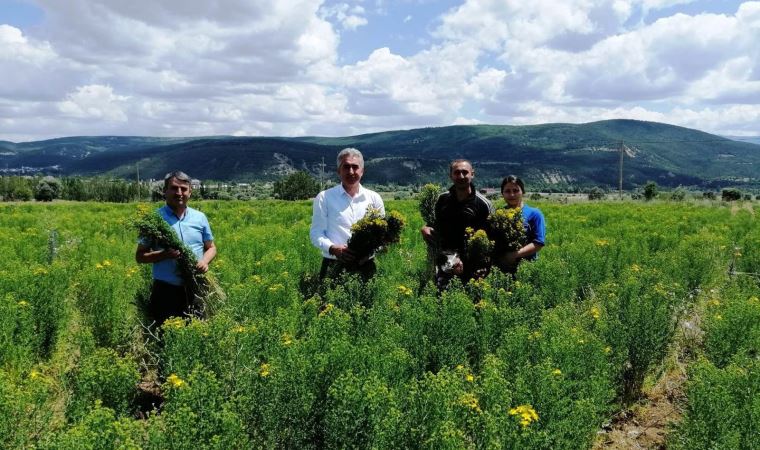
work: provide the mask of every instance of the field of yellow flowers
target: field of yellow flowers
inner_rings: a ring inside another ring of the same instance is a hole
[[[249,202],[194,202],[209,218],[220,254],[211,266],[227,296],[215,315],[206,320],[169,320],[162,329],[163,345],[157,345],[141,324],[150,281],[150,268],[134,263],[137,206],[94,203],[0,204],[0,447],[5,448],[485,448],[590,449],[598,430],[619,410],[635,403],[664,369],[675,339],[687,327],[693,332],[682,358],[687,371],[682,420],[669,431],[668,448],[758,448],[760,425],[760,284],[760,228],[753,214],[718,204],[666,203],[629,203],[539,204],[548,221],[547,245],[536,262],[521,265],[516,279],[497,273],[463,287],[455,282],[442,296],[425,280],[427,252],[417,230],[423,224],[414,201],[388,202],[387,208],[399,210],[408,220],[400,241],[378,257],[378,275],[366,285],[350,277],[331,287],[316,282],[321,256],[309,243],[310,202],[257,201]],[[157,375],[161,393],[151,403],[137,386]]]

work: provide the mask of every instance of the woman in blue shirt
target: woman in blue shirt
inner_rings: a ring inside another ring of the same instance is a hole
[[[524,203],[523,198],[525,191],[524,183],[519,177],[511,175],[504,178],[501,184],[501,192],[508,209],[517,208],[522,208],[522,213],[527,239],[527,243],[517,250],[507,252],[502,255],[497,255],[497,265],[505,272],[515,273],[519,262],[524,259],[535,260],[539,251],[545,244],[546,225],[544,217],[540,210]]]

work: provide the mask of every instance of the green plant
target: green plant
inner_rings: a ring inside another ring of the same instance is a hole
[[[299,200],[312,198],[319,192],[320,188],[319,182],[309,174],[303,171],[297,171],[279,180],[274,183],[273,191],[275,198],[286,200]]]

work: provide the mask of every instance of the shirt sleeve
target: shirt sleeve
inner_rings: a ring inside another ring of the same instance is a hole
[[[430,224],[425,224],[432,227],[436,230],[439,230],[439,226],[442,219],[442,213],[444,201],[444,194],[440,194],[437,200],[434,208],[435,214],[435,219],[434,223]]]
[[[325,196],[325,192],[323,191],[318,194],[313,203],[313,210],[312,221],[310,231],[310,237],[311,243],[325,253],[329,253],[329,248],[334,244],[326,237],[327,225],[327,206]]]
[[[381,196],[379,194],[375,193],[374,198],[375,196],[373,208],[380,210],[379,211],[381,215],[381,216],[385,216],[385,210],[384,203]]]
[[[535,236],[532,242],[539,245],[545,245],[546,226],[544,217],[540,210],[535,209],[534,213],[531,218],[532,223],[532,227],[535,231]]]
[[[213,241],[214,240],[210,225],[207,218],[204,213],[202,220],[202,239],[204,243],[209,241]]]

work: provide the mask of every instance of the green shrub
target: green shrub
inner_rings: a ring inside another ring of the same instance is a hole
[[[599,316],[601,332],[612,351],[622,361],[617,365],[619,372],[618,384],[623,401],[627,403],[637,400],[640,396],[644,378],[650,369],[661,361],[675,329],[676,321],[675,310],[679,300],[673,287],[664,283],[659,273],[652,269],[634,266],[617,282],[608,282],[601,286],[596,295],[599,302],[598,311],[593,314]]]
[[[69,375],[69,382],[71,393],[67,407],[67,415],[72,423],[85,416],[97,401],[104,406],[113,410],[119,415],[129,414],[131,405],[136,393],[136,385],[140,378],[137,368],[137,364],[129,357],[121,357],[114,350],[107,348],[98,348],[91,354],[83,356],[79,364]]]
[[[727,366],[736,355],[757,355],[760,350],[760,293],[755,289],[741,289],[740,286],[734,285],[709,300],[703,316],[704,343],[706,355],[714,366],[721,368]]]
[[[731,364],[722,369],[716,367],[706,360],[700,360],[690,368],[686,389],[688,400],[684,418],[668,440],[668,448],[683,450],[698,448],[745,449],[758,449],[758,434],[760,434],[760,365],[756,358],[740,360],[737,364]]]
[[[4,370],[0,370],[0,448],[31,448],[42,438],[47,436],[51,430],[50,424],[53,416],[51,405],[55,388],[53,378],[36,368],[18,376],[14,376]]]

